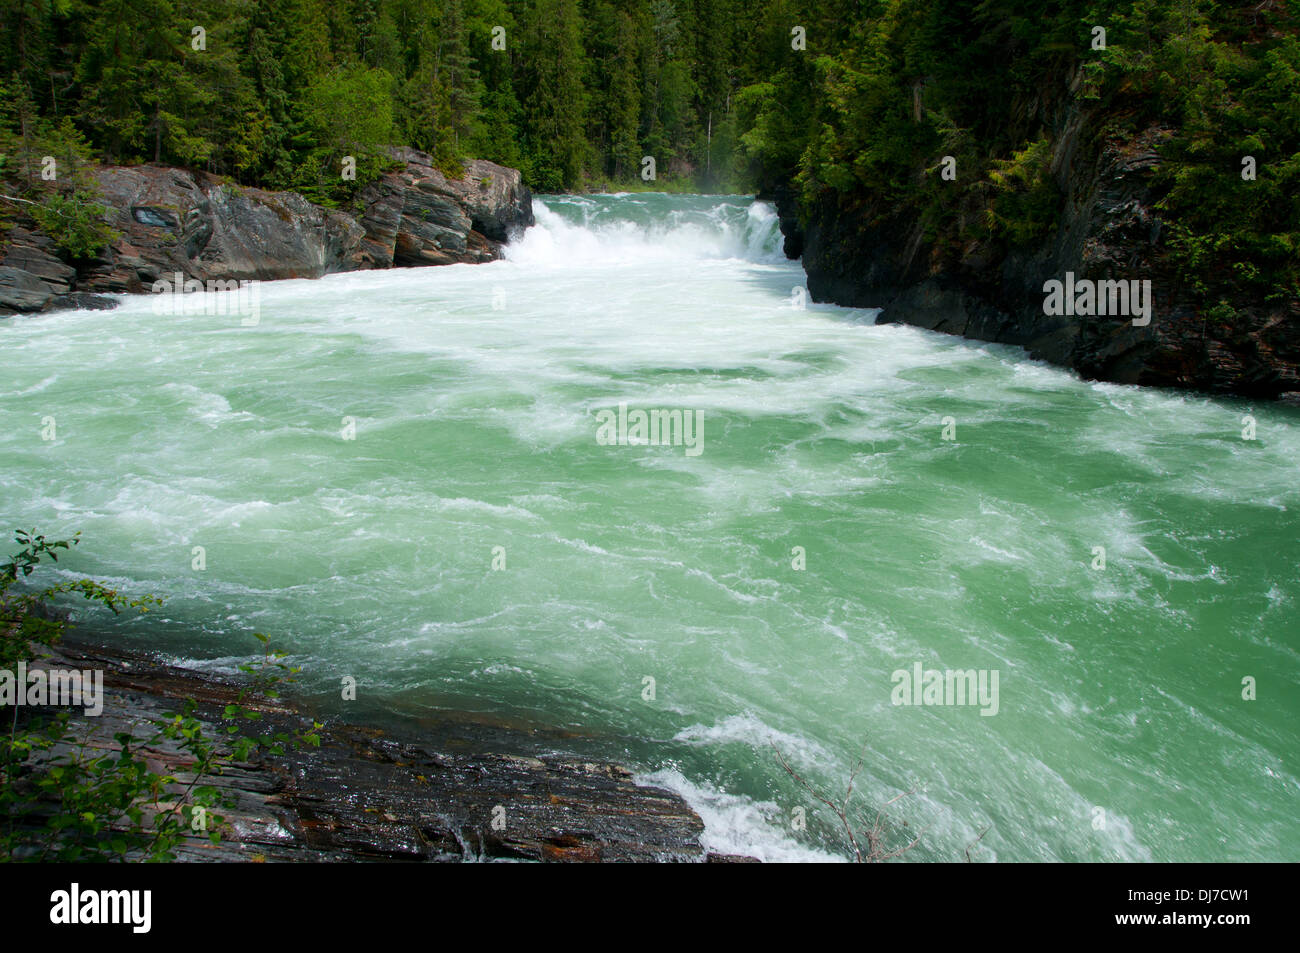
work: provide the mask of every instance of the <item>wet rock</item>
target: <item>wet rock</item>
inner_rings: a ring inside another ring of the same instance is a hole
[[[49,310],[111,310],[117,307],[120,302],[115,299],[99,295],[82,292],[76,292],[69,294],[56,296],[49,304]]]
[[[359,220],[365,229],[363,251],[368,267],[410,266],[464,262],[479,263],[500,258],[500,247],[513,234],[534,223],[529,190],[523,184],[520,172],[482,160],[467,160],[461,179],[449,179],[432,165],[431,156],[413,149],[393,149],[390,154],[403,165],[363,189],[360,197],[365,209]]]
[[[798,214],[797,192],[790,185],[778,185],[761,193],[758,197],[773,203],[777,211],[779,224],[783,237],[783,251],[788,259],[799,259],[804,253],[804,229]]]
[[[122,236],[86,270],[79,288],[99,292],[145,291],[156,281],[180,274],[187,280],[269,280],[300,277],[311,278],[355,267],[353,256],[363,231],[351,217],[316,206],[295,193],[277,193],[237,186],[206,175],[168,167],[106,167],[94,173],[104,203],[110,208],[109,222]]]
[[[196,837],[182,845],[178,858],[191,861],[390,860],[435,861],[506,859],[551,862],[668,861],[697,862],[732,859],[708,854],[700,845],[703,822],[676,793],[636,784],[627,768],[558,752],[554,737],[540,744],[534,733],[462,717],[438,727],[391,731],[333,721],[321,732],[321,746],[290,750],[281,756],[264,755],[208,778],[234,805],[221,811],[229,826],[218,844]],[[79,645],[60,648],[47,665],[104,669],[105,701],[101,716],[80,722],[106,739],[123,730],[143,738],[147,721],[179,708],[184,698],[195,698],[206,737],[218,737],[222,708],[236,699],[237,687],[216,678],[159,664],[142,654]],[[257,731],[270,733],[311,727],[313,718],[295,702],[259,699],[247,704],[263,713]],[[187,783],[188,756],[168,741],[145,749],[153,763]]]
[[[34,275],[24,270],[8,266],[0,266],[0,313],[9,314],[44,310],[53,298],[54,294],[49,285]]]

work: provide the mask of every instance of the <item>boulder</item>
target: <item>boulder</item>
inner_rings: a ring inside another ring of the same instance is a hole
[[[74,292],[69,294],[54,297],[49,304],[49,310],[111,310],[117,307],[119,302],[113,298],[82,292]]]
[[[350,216],[318,207],[299,195],[246,188],[198,173],[167,167],[143,166],[101,168],[94,174],[105,204],[110,208],[109,222],[122,236],[88,269],[81,287],[91,291],[145,291],[154,281],[180,273],[187,279],[220,280],[311,278],[356,267],[356,252],[364,231]]]
[[[21,269],[8,266],[0,266],[0,314],[12,314],[18,312],[29,312],[45,310],[55,295],[49,285],[34,275]]]
[[[365,231],[363,254],[367,267],[411,266],[462,262],[477,263],[500,258],[500,247],[514,234],[534,223],[531,195],[518,171],[483,160],[468,160],[460,179],[449,179],[434,166],[431,156],[413,149],[393,149],[390,155],[403,166],[386,174],[363,190],[360,197],[365,209],[360,219]]]
[[[53,241],[43,234],[16,226],[8,237],[11,243],[5,251],[1,264],[28,272],[46,283],[55,294],[64,294],[71,290],[76,280],[76,270],[56,257]]]

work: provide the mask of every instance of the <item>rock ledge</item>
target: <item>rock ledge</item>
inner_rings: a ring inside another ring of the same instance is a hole
[[[433,167],[430,156],[409,148],[390,150],[399,167],[362,189],[353,212],[326,209],[295,193],[243,187],[203,173],[165,166],[98,167],[91,171],[110,224],[121,236],[95,259],[79,262],[64,261],[53,241],[21,213],[0,247],[0,315],[67,308],[113,307],[105,294],[146,292],[158,280],[230,281],[320,277],[327,274],[367,269],[492,261],[500,257],[502,244],[533,223],[532,197],[519,172],[484,160],[467,160],[462,179],[450,179]]]
[[[209,780],[236,804],[222,811],[228,825],[218,845],[198,836],[182,845],[177,857],[184,861],[451,861],[500,859],[553,862],[668,861],[673,863],[746,860],[707,853],[700,845],[703,822],[678,794],[634,783],[631,772],[619,765],[542,751],[526,731],[461,721],[428,737],[402,736],[370,727],[327,721],[319,748],[306,747],[278,756],[260,756]],[[97,719],[74,714],[74,723],[111,747],[117,731],[146,737],[149,720],[179,709],[185,697],[195,699],[206,737],[219,737],[222,708],[235,700],[238,688],[227,682],[159,663],[142,654],[65,643],[45,665],[104,670],[105,709]],[[271,733],[312,726],[312,719],[293,703],[263,700],[246,704],[263,712],[258,731]],[[187,754],[166,743],[144,751],[152,764],[187,782]]]

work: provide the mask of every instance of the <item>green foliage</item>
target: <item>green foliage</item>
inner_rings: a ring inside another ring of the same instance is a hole
[[[338,154],[372,151],[391,143],[394,131],[392,101],[393,78],[384,70],[355,66],[342,68],[320,77],[307,92],[304,113],[305,119],[314,130],[320,147]]]
[[[256,635],[264,650],[259,661],[239,666],[250,678],[223,712],[224,735],[218,739],[207,738],[194,701],[187,698],[181,710],[157,720],[143,738],[119,731],[110,742],[99,736],[87,718],[76,724],[67,710],[49,717],[36,716],[20,723],[18,706],[14,707],[7,734],[0,736],[0,858],[17,861],[103,862],[117,860],[174,861],[179,845],[197,831],[216,843],[222,837],[222,798],[218,788],[206,782],[231,762],[246,762],[257,750],[281,754],[289,744],[320,745],[319,724],[307,731],[250,733],[242,725],[260,720],[262,713],[248,703],[255,696],[276,698],[279,685],[293,680],[299,670],[285,662],[285,653],[271,650],[267,637]],[[117,613],[125,609],[147,611],[160,603],[150,596],[130,600],[91,578],[77,578],[31,590],[20,586],[46,559],[57,563],[59,553],[79,544],[79,535],[55,542],[33,532],[16,532],[19,551],[0,567],[0,669],[14,670],[18,662],[36,662],[40,646],[56,645],[67,623],[50,605],[62,596],[76,593]],[[176,745],[190,763],[184,776],[153,770],[145,756],[145,751],[166,741]]]
[[[642,155],[655,155],[660,177],[715,187],[724,182],[739,184],[742,159],[735,93],[758,78],[743,41],[759,13],[745,0],[267,0],[114,0],[96,5],[79,0],[45,4],[14,1],[12,16],[0,17],[0,134],[19,129],[28,144],[39,122],[69,119],[99,159],[114,162],[153,161],[205,169],[248,185],[295,190],[341,205],[380,167],[380,146],[409,145],[430,152],[439,168],[454,174],[471,155],[519,167],[537,189],[580,188],[592,181],[639,182]],[[345,154],[359,158],[355,184],[341,181],[338,160]],[[203,25],[202,43],[191,31]],[[11,160],[22,151],[2,149]]]
[[[294,174],[293,183],[296,190],[323,204],[336,205],[379,176],[393,164],[385,149],[394,139],[395,128],[392,97],[393,77],[384,70],[355,65],[341,68],[320,77],[305,93],[301,114],[304,128],[309,130],[315,144],[303,157]],[[344,164],[350,158],[356,178],[344,178]]]
[[[57,120],[37,116],[31,91],[16,73],[8,83],[0,82],[0,174],[15,184],[32,217],[66,254],[74,259],[90,258],[119,235],[104,221],[108,210],[98,202],[95,187],[84,174],[84,167],[90,160],[91,148],[82,134],[66,115]],[[49,159],[54,159],[55,179],[48,182],[41,177]],[[13,212],[12,203],[2,211]]]
[[[986,209],[986,224],[992,234],[1004,237],[1013,245],[1025,245],[1042,239],[1055,224],[1059,203],[1058,191],[1048,173],[1051,159],[1051,141],[1046,136],[1029,144],[1007,160],[995,159],[989,177],[996,193],[988,202]]]
[[[860,5],[858,15],[838,15],[834,3],[769,0],[751,42],[767,69],[740,90],[741,143],[758,183],[795,181],[807,206],[825,202],[918,221],[929,242],[950,250],[979,239],[1010,247],[1041,242],[1055,228],[1065,199],[1051,170],[1082,169],[1106,147],[1154,150],[1150,183],[1165,227],[1165,255],[1206,310],[1222,299],[1281,304],[1300,297],[1300,26],[1288,3],[1245,6],[1213,0],[956,0],[880,0]],[[809,49],[806,60],[790,55],[784,30],[794,21],[808,25]],[[949,182],[938,174],[944,155],[956,160],[957,179]],[[1259,168],[1254,181],[1242,177],[1243,160],[1251,155]],[[1106,27],[1106,48],[1093,48],[1093,27]],[[1082,114],[1085,122],[1067,131],[1065,117]]]
[[[57,563],[59,551],[67,551],[80,544],[79,532],[69,539],[52,541],[34,531],[17,530],[14,537],[21,549],[0,566],[0,668],[10,668],[20,660],[31,658],[31,643],[54,645],[63,631],[63,622],[42,610],[50,601],[62,595],[78,594],[119,614],[126,608],[146,612],[160,602],[149,595],[138,599],[126,599],[115,590],[85,577],[49,585],[37,591],[15,590],[17,582],[29,578],[44,558]]]
[[[1083,161],[1103,147],[1158,129],[1154,178],[1174,264],[1209,298],[1294,299],[1300,279],[1300,38],[1292,2],[1237,4],[1213,0],[388,0],[127,0],[14,2],[0,19],[0,172],[30,182],[40,156],[55,155],[70,168],[92,155],[112,161],[157,161],[201,167],[251,185],[296,189],[325,204],[351,205],[359,188],[384,171],[387,145],[413,145],[454,176],[471,155],[519,167],[531,187],[544,191],[591,187],[754,189],[794,183],[806,205],[825,202],[914,218],[933,242],[952,248],[980,239],[1011,247],[1039,241],[1055,227],[1063,198],[1050,174],[1068,113],[1086,108],[1091,116],[1068,151]],[[66,248],[88,248],[85,199],[58,213],[74,222]],[[944,155],[956,159],[958,178],[947,182],[936,172]],[[356,180],[342,179],[340,162],[347,154],[357,158]],[[642,156],[655,157],[658,179],[640,180]],[[1258,161],[1255,181],[1240,177],[1244,155]],[[206,26],[206,49],[195,49],[192,24]],[[1092,47],[1096,25],[1108,31],[1104,50]]]
[[[52,192],[40,204],[33,206],[31,213],[44,232],[54,240],[57,246],[74,259],[90,258],[119,236],[106,222],[107,209],[96,201],[93,193],[85,190],[78,190],[68,193]]]
[[[582,44],[582,25],[576,0],[535,0],[523,25],[524,43],[541,54],[527,64],[525,71],[525,86],[529,91],[524,104],[525,125],[524,146],[530,154],[533,180],[541,191],[558,191],[579,186],[590,157],[584,130],[589,99],[583,83],[587,57]]]
[[[1155,124],[1167,131],[1157,148],[1162,160],[1155,177],[1163,196],[1158,206],[1169,225],[1169,244],[1175,264],[1210,312],[1219,298],[1275,303],[1300,298],[1300,43],[1296,19],[1283,4],[1248,11],[1206,0],[1140,3],[1113,11],[1114,24],[1103,59],[1107,81],[1099,85],[1102,98],[1130,115],[1129,129]],[[1242,175],[1248,155],[1258,168],[1253,180]]]

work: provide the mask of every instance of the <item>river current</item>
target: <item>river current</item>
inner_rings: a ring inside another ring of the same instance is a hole
[[[774,210],[746,197],[632,195],[537,198],[537,223],[494,264],[359,273],[259,285],[255,313],[214,306],[169,313],[148,296],[125,297],[118,311],[47,313],[0,320],[0,513],[7,525],[85,540],[59,567],[167,600],[148,617],[92,618],[103,632],[193,666],[232,671],[265,632],[303,668],[302,690],[344,716],[340,679],[356,678],[359,710],[412,720],[455,709],[567,730],[578,750],[618,760],[685,795],[705,819],[708,846],[783,861],[846,856],[836,821],[780,764],[832,797],[842,795],[861,753],[853,803],[869,818],[889,799],[888,843],[923,835],[907,860],[965,860],[1005,860],[1300,860],[1300,523],[1300,414],[1284,407],[1084,381],[1011,349],[873,321],[875,313],[808,302],[800,266],[781,257]],[[975,698],[926,694],[928,679],[971,672]]]

